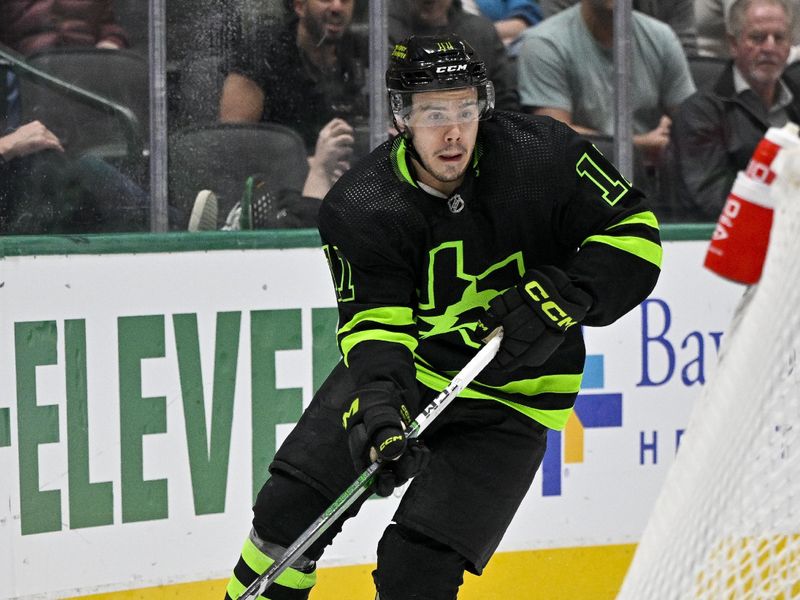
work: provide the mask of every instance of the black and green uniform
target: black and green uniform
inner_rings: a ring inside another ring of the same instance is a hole
[[[509,113],[499,113],[480,123],[477,146],[464,183],[447,199],[428,191],[416,181],[408,143],[401,137],[381,146],[343,175],[321,204],[320,230],[336,289],[340,314],[338,336],[343,359],[324,383],[272,461],[272,477],[260,492],[254,510],[254,527],[263,540],[289,546],[356,477],[341,416],[361,389],[388,389],[416,415],[479,349],[468,334],[492,298],[519,282],[528,269],[548,265],[559,267],[594,300],[583,325],[609,325],[643,300],[656,284],[661,258],[658,223],[641,196],[592,145],[556,120]],[[430,465],[412,480],[378,549],[379,568],[389,545],[396,560],[398,545],[409,543],[409,553],[430,552],[431,559],[416,560],[430,571],[416,574],[433,589],[436,578],[468,570],[479,574],[503,537],[543,458],[547,428],[563,429],[580,387],[585,351],[580,327],[569,328],[564,342],[544,365],[507,372],[489,366],[431,425],[422,436],[431,453]],[[305,573],[290,571],[284,585],[269,598],[304,598],[309,584]],[[316,561],[341,527],[333,526],[305,554]],[[410,542],[397,535],[397,526],[434,541],[430,544]],[[238,566],[244,583],[253,576],[251,566]],[[446,570],[443,561],[455,561],[463,566]]]
[[[432,197],[417,184],[404,139],[399,138],[342,178],[325,200],[320,213],[320,229],[335,280],[339,303],[339,344],[358,387],[389,379],[401,390],[413,389],[413,379],[440,391],[478,349],[467,334],[492,298],[519,282],[526,270],[547,264],[562,268],[576,286],[591,294],[593,305],[582,324],[594,326],[610,324],[645,299],[658,278],[661,255],[657,219],[643,203],[643,198],[596,149],[565,126],[553,120],[501,113],[482,124],[473,163],[464,184],[447,200]],[[545,365],[509,372],[486,369],[462,396],[500,401],[550,428],[563,429],[579,390],[585,355],[580,328],[570,328],[565,342]]]

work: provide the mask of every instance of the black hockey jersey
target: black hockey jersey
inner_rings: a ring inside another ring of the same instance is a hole
[[[401,401],[415,408],[416,380],[439,392],[479,349],[468,334],[493,297],[519,282],[528,269],[551,264],[563,269],[575,285],[590,294],[594,302],[582,325],[606,326],[636,306],[652,291],[660,272],[661,250],[657,219],[645,204],[643,194],[628,183],[596,148],[562,123],[546,117],[497,112],[481,124],[473,160],[462,185],[447,199],[426,193],[417,183],[405,140],[399,137],[382,145],[340,178],[321,204],[319,228],[336,288],[339,311],[338,346],[359,390],[377,382],[393,384]],[[586,356],[580,327],[569,328],[564,342],[544,365],[510,371],[486,368],[461,396],[501,401],[553,429],[564,428],[580,386]]]

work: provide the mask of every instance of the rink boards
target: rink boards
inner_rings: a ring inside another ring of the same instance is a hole
[[[104,598],[217,598],[248,529],[253,494],[263,480],[267,463],[336,359],[336,315],[329,272],[313,235],[278,236],[268,243],[244,236],[235,244],[209,233],[204,239],[214,250],[146,238],[69,239],[11,251],[10,241],[0,247],[0,528],[0,598],[52,598],[96,594]],[[613,598],[679,441],[694,400],[712,374],[728,321],[743,289],[702,269],[706,242],[666,242],[662,279],[649,299],[611,327],[585,330],[588,363],[575,414],[564,432],[551,434],[544,464],[484,578],[469,577],[460,598]],[[370,500],[324,556],[316,598],[368,598],[375,545],[399,500],[395,498]]]

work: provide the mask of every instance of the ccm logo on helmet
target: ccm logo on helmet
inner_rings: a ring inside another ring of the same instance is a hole
[[[565,330],[578,323],[568,315],[557,303],[552,300],[547,300],[549,296],[539,283],[535,280],[526,284],[524,288],[531,298],[535,301],[540,304],[542,311],[560,328]]]
[[[465,71],[467,70],[467,64],[456,65],[444,66],[436,67],[436,73],[449,73]]]

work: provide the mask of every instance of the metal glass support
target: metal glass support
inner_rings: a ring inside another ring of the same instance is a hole
[[[150,188],[151,210],[151,232],[164,232],[168,230],[167,196],[168,190],[167,103],[166,76],[166,0],[149,0],[149,42],[148,46],[150,77]]]
[[[388,0],[370,0],[369,5],[369,40],[370,66],[368,74],[368,82],[370,97],[370,113],[369,117],[370,139],[370,150],[387,140],[388,120],[388,114],[384,76],[388,63]]]
[[[632,104],[631,100],[632,82],[632,0],[615,0],[614,9],[614,40],[613,49],[615,69],[615,119],[614,142],[614,161],[618,169],[627,179],[632,180],[633,174],[633,155]]]

